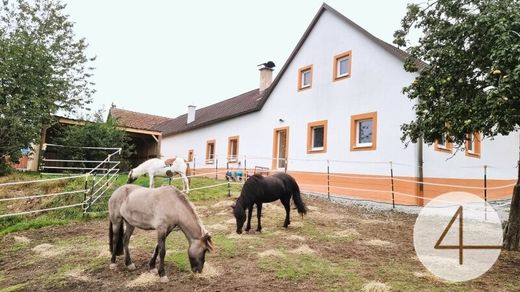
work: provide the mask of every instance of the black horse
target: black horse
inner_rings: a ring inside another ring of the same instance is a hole
[[[256,174],[248,178],[243,187],[240,195],[233,207],[237,225],[237,233],[241,235],[246,216],[245,211],[248,210],[247,224],[245,230],[246,232],[250,230],[253,205],[256,204],[257,210],[258,225],[256,230],[260,232],[262,228],[261,225],[261,217],[262,203],[267,202],[272,202],[280,199],[286,210],[286,217],[283,227],[287,228],[290,223],[290,203],[291,195],[299,213],[303,216],[307,212],[306,207],[301,197],[299,188],[294,178],[284,173],[277,173],[273,175],[265,177],[261,175]]]

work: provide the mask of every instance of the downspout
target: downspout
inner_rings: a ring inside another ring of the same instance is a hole
[[[417,205],[419,206],[423,206],[424,204],[424,186],[423,182],[424,182],[423,170],[424,166],[423,153],[423,139],[424,138],[420,137],[417,142],[417,185],[418,183],[417,192]]]

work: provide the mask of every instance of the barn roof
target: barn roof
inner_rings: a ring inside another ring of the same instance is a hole
[[[196,110],[195,121],[187,125],[187,113],[173,119],[162,123],[155,127],[155,130],[163,132],[163,136],[167,136],[196,129],[253,112],[261,110],[263,106],[277,85],[292,61],[295,57],[318,21],[325,11],[329,11],[347,24],[357,30],[392,55],[404,62],[409,57],[408,53],[376,37],[328,5],[323,3],[289,57],[268,89],[261,93],[256,89],[206,107]],[[416,64],[421,69],[427,65],[423,62],[417,59]]]
[[[126,128],[156,131],[155,127],[160,124],[171,120],[171,118],[148,114],[117,108],[113,106],[110,111],[108,116],[114,118],[117,122],[119,126]]]

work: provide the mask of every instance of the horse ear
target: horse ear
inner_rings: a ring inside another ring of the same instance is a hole
[[[213,252],[214,251],[214,247],[211,240],[211,236],[208,232],[204,237],[204,239],[206,243],[207,247],[210,252]]]

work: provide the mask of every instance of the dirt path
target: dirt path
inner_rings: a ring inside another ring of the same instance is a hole
[[[215,253],[207,255],[204,274],[194,276],[190,271],[186,250],[188,246],[183,234],[179,232],[172,233],[167,241],[166,272],[171,282],[164,284],[158,282],[158,277],[147,272],[146,265],[155,243],[155,232],[137,230],[131,240],[131,255],[138,269],[127,272],[120,257],[117,270],[110,270],[107,237],[107,220],[92,220],[76,224],[15,233],[0,238],[0,288],[25,290],[92,291],[124,290],[131,289],[138,291],[164,290],[169,291],[261,291],[336,290],[365,291],[440,290],[492,290],[513,291],[517,288],[520,265],[520,253],[503,252],[494,267],[480,279],[460,284],[450,284],[436,278],[425,270],[415,256],[412,241],[412,232],[415,216],[390,212],[371,212],[361,208],[340,206],[315,199],[306,199],[310,212],[302,219],[292,210],[292,223],[287,230],[281,228],[284,216],[283,209],[279,203],[267,205],[264,209],[262,234],[235,234],[234,220],[229,207],[232,201],[226,199],[218,201],[197,202],[197,209],[206,227],[211,232],[217,249]]]

